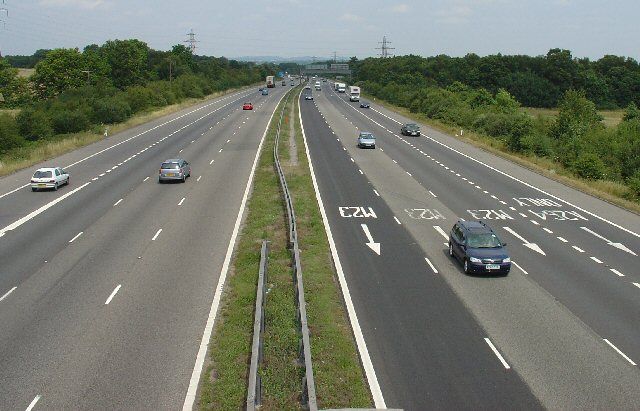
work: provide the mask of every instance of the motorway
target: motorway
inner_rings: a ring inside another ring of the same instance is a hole
[[[215,312],[214,293],[219,297],[219,279],[225,277],[234,240],[239,227],[257,155],[270,118],[287,87],[278,86],[267,96],[261,96],[256,87],[217,98],[107,138],[38,166],[60,165],[70,172],[71,184],[56,191],[32,192],[26,185],[36,166],[0,179],[0,382],[0,409],[178,409],[191,399],[204,352],[203,331]],[[183,157],[192,165],[192,176],[183,184],[157,184],[157,172],[163,159]],[[242,111],[244,101],[253,101],[254,111]]]
[[[421,138],[401,136],[400,124],[411,121],[372,102],[372,109],[363,109],[332,89],[331,83],[322,83],[322,91],[312,91],[315,101],[300,100],[300,117],[339,277],[343,279],[343,290],[355,336],[376,406],[408,409],[559,409],[640,409],[640,269],[640,217],[559,183],[423,125]],[[448,255],[446,244],[451,227],[458,218],[487,221],[507,244],[514,264],[508,277],[467,276]],[[371,131],[378,137],[376,150],[364,150],[356,148],[357,131]]]

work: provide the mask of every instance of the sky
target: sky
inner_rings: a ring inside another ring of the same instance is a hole
[[[138,0],[0,0],[0,26],[0,52],[4,55],[29,55],[38,49],[66,47],[83,47],[89,44],[101,44],[110,39],[138,38],[157,50],[168,50],[173,44],[183,44],[192,28],[197,42],[196,54],[228,57],[249,56],[317,56],[321,58],[337,54],[338,59],[375,56],[384,35],[390,42],[390,54],[431,56],[441,54],[459,57],[471,52],[482,56],[496,53],[509,54],[544,55],[551,48],[569,49],[575,57],[599,58],[608,54],[627,56],[640,61],[640,0],[349,0],[192,0],[186,1]]]

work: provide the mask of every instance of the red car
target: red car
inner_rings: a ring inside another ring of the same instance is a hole
[[[244,103],[243,108],[243,110],[253,110],[253,106],[252,103],[246,102],[248,103]]]

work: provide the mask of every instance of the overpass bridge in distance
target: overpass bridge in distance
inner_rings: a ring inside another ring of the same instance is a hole
[[[345,63],[334,63],[332,64],[314,64],[306,65],[302,70],[301,75],[308,75],[329,74],[344,75],[351,76],[352,72],[349,67],[349,64]]]

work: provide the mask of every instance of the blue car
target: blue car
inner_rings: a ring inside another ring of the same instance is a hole
[[[267,90],[266,88],[262,90],[262,95],[267,95],[269,94],[268,92],[268,88]]]
[[[451,229],[449,240],[449,252],[450,256],[455,258],[462,262],[465,274],[500,274],[505,276],[509,273],[511,266],[511,260],[505,248],[506,244],[502,242],[491,228],[483,222],[479,221],[464,221],[460,220]]]

